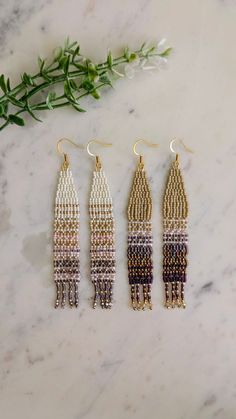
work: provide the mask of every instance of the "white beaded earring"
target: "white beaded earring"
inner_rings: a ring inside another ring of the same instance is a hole
[[[73,306],[78,307],[79,300],[78,291],[78,284],[80,280],[80,260],[79,256],[80,252],[79,241],[79,208],[78,195],[75,188],[71,170],[67,154],[61,151],[60,145],[64,141],[68,142],[79,148],[83,148],[83,146],[79,145],[68,139],[64,138],[57,142],[57,151],[64,156],[60,172],[56,195],[55,204],[54,233],[54,278],[56,286],[56,296],[55,309],[60,306],[64,309],[66,301],[66,293],[68,296],[69,304],[72,309]]]
[[[93,172],[93,177],[89,205],[90,224],[91,234],[91,279],[94,285],[94,289],[95,293],[94,297],[93,308],[96,308],[99,300],[102,308],[109,309],[112,307],[112,303],[113,285],[115,277],[115,258],[114,235],[114,221],[112,200],[106,176],[103,170],[100,158],[94,154],[90,152],[90,144],[95,143],[105,146],[110,146],[111,144],[93,140],[87,144],[87,150],[89,155],[95,157],[95,169]]]

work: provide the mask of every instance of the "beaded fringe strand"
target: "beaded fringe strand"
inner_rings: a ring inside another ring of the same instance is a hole
[[[95,308],[100,301],[101,308],[109,309],[112,307],[113,287],[115,276],[115,258],[114,235],[114,221],[112,200],[109,188],[105,174],[99,161],[96,166],[93,176],[89,207],[91,235],[91,279],[94,285],[94,295],[93,308]]]
[[[140,157],[140,161],[136,170],[130,195],[128,209],[128,247],[127,251],[128,263],[128,273],[131,295],[131,302],[134,310],[138,310],[147,308],[152,310],[151,291],[151,287],[153,280],[152,243],[153,245],[151,220],[152,212],[152,201],[151,194],[144,168],[142,157]]]
[[[79,206],[77,193],[75,189],[72,175],[68,161],[65,159],[60,172],[55,203],[54,239],[54,278],[56,286],[56,297],[55,308],[61,307],[64,308],[66,303],[66,297],[67,295],[70,307],[78,307],[79,300],[78,293],[78,284],[80,280],[79,263],[79,255],[80,251],[79,246]]]
[[[188,240],[187,229],[188,205],[187,198],[185,193],[183,179],[180,171],[178,155],[176,155],[176,159],[171,166],[164,196],[163,215],[163,272],[163,279],[165,287],[165,308],[173,308],[177,307],[181,308],[185,308],[186,306],[184,295],[184,286],[186,281],[187,255],[188,248],[187,247]]]

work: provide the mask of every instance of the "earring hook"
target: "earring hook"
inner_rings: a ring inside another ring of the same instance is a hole
[[[160,145],[156,143],[152,143],[149,141],[144,139],[140,139],[136,141],[133,146],[133,150],[134,154],[140,157],[140,162],[142,165],[143,161],[143,156],[136,151],[136,148],[137,144],[141,143],[142,142],[146,144],[147,146],[152,147],[157,147]]]
[[[95,157],[97,156],[91,152],[90,149],[90,145],[93,143],[95,143],[103,146],[106,147],[112,146],[112,143],[109,143],[98,140],[90,140],[87,145],[87,151],[90,156]]]
[[[60,154],[64,155],[64,159],[68,164],[68,158],[67,153],[65,153],[61,150],[61,146],[62,142],[68,142],[76,147],[83,149],[84,147],[83,145],[75,143],[75,142],[67,138],[60,138],[62,139],[58,140],[57,145],[57,152]]]
[[[146,144],[147,146],[152,147],[157,147],[160,145],[156,143],[152,143],[149,141],[144,139],[140,139],[136,141],[133,146],[133,150],[134,154],[138,155],[136,156],[141,156],[141,154],[140,154],[136,151],[136,147],[138,143],[142,142]]]
[[[96,169],[99,170],[100,170],[102,166],[101,163],[99,156],[95,154],[90,151],[90,145],[94,143],[98,144],[104,147],[107,147],[112,146],[112,143],[102,142],[104,141],[98,140],[90,140],[87,145],[87,151],[90,156],[95,157],[96,161]]]
[[[174,143],[178,142],[184,149],[186,151],[190,153],[194,153],[194,151],[190,148],[187,146],[186,145],[182,139],[178,139],[177,138],[173,139],[170,143],[170,149],[172,153],[176,154],[176,158],[178,161],[178,154],[174,149],[173,144],[174,146]]]

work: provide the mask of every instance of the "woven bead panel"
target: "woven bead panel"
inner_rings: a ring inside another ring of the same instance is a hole
[[[114,233],[114,220],[112,200],[106,177],[104,172],[101,168],[95,170],[93,173],[93,178],[89,206],[91,237],[91,279],[94,285],[94,290],[95,292],[93,306],[95,308],[99,302],[102,308],[108,309],[112,307],[113,284],[115,277],[115,256]]]
[[[66,301],[67,294],[70,307],[78,307],[78,284],[80,280],[80,269],[79,256],[80,252],[79,243],[79,209],[78,196],[75,187],[71,171],[68,163],[64,162],[60,172],[56,196],[55,205],[54,234],[54,278],[56,285],[56,289],[57,293],[55,306],[56,308],[60,305],[64,308]]]
[[[183,181],[179,165],[178,155],[176,159],[171,165],[164,196],[163,207],[163,279],[165,286],[165,306],[168,308],[174,308],[176,307],[185,308],[184,289],[184,285],[186,281],[187,255],[188,248],[187,247],[188,240],[187,229],[188,204]]]
[[[153,242],[152,235],[151,217],[152,215],[152,202],[150,190],[143,164],[139,163],[133,179],[133,183],[130,195],[128,209],[128,247],[127,251],[128,265],[128,273],[131,295],[131,301],[133,309],[138,310],[147,308],[152,309],[151,296],[151,285],[153,281],[153,272],[152,249]]]

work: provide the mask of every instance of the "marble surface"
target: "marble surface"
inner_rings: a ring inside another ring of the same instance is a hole
[[[34,71],[37,54],[48,56],[54,47],[62,43],[66,35],[80,42],[84,54],[96,60],[103,59],[109,46],[115,52],[128,43],[135,48],[145,40],[155,40],[166,37],[175,50],[166,70],[151,74],[143,73],[131,80],[118,80],[115,90],[107,92],[99,102],[88,101],[89,113],[81,114],[68,110],[45,113],[43,124],[28,121],[26,128],[11,127],[0,134],[1,204],[0,324],[0,402],[2,419],[121,419],[140,418],[197,419],[236,419],[235,347],[236,343],[235,315],[236,311],[236,235],[235,231],[236,191],[236,136],[235,132],[236,62],[234,48],[236,37],[236,2],[232,0],[130,0],[126,1],[90,0],[30,0],[0,0],[0,69],[16,82],[21,71]],[[53,306],[55,292],[52,274],[52,211],[60,159],[55,150],[56,141],[63,135],[84,144],[94,136],[113,142],[113,148],[100,150],[114,200],[116,225],[117,269],[114,308],[109,312],[91,309],[92,288],[89,277],[89,242],[87,204],[93,162],[86,153],[67,147],[80,197],[82,248],[81,252],[82,276],[80,287],[81,301],[79,310],[54,311]],[[170,161],[169,140],[179,136],[195,151],[194,155],[181,152],[181,162],[190,204],[190,251],[185,311],[167,311],[162,307],[163,289],[161,279],[161,198]],[[154,205],[153,215],[155,278],[153,289],[154,308],[152,312],[133,312],[129,307],[129,294],[126,265],[126,208],[133,170],[136,162],[131,150],[134,140],[141,137],[159,142],[160,148],[152,151],[142,148],[152,186]]]

